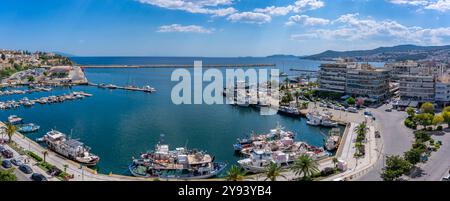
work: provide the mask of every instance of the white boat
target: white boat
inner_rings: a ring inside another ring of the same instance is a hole
[[[312,113],[309,113],[306,115],[308,120],[307,119],[307,124],[310,125],[315,126],[319,126],[321,123],[322,117],[320,115]]]
[[[19,124],[23,122],[23,118],[21,118],[16,115],[12,115],[8,117],[8,122],[12,124]]]
[[[90,153],[90,148],[86,146],[81,142],[73,139],[67,139],[66,135],[60,132],[55,130],[51,130],[45,135],[42,140],[46,143],[49,149],[63,156],[80,163],[89,166],[95,166],[99,162],[100,158],[97,156]]]
[[[328,136],[325,140],[325,142],[324,146],[326,150],[331,151],[332,151],[338,148],[340,142],[341,136],[340,137],[340,132],[339,128],[335,128],[331,130],[330,131]]]
[[[337,127],[338,125],[338,123],[332,120],[330,114],[320,114],[320,113],[316,111],[317,112],[311,112],[306,115],[308,120],[307,123],[309,125],[316,126],[333,127]]]

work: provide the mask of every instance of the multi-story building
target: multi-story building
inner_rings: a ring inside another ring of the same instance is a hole
[[[320,69],[318,78],[318,82],[320,86],[319,90],[328,92],[345,93],[346,87],[346,85],[347,63],[337,62],[339,63],[324,63],[320,65]]]
[[[433,75],[399,75],[399,90],[400,98],[404,100],[411,100],[421,102],[433,102],[435,99],[435,80]]]
[[[435,88],[435,99],[436,103],[444,105],[450,102],[450,75],[448,74],[440,76],[436,79]]]
[[[389,96],[389,70],[383,69],[378,69],[373,67],[368,64],[364,64],[341,62],[331,63],[321,64],[318,79],[319,86],[319,91],[332,92],[351,95],[371,98],[375,101],[383,100]]]
[[[351,65],[347,68],[346,85],[346,94],[364,97],[368,97],[376,101],[381,100],[388,98],[390,94],[389,75],[390,70],[379,68],[375,68],[367,64],[355,64]]]

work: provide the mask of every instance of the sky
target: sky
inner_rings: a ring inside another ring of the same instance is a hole
[[[403,44],[430,45],[450,45],[450,0],[62,0],[0,0],[0,49],[18,49],[34,51],[38,50],[60,52],[80,56],[196,56],[219,57],[250,56],[264,56],[276,54],[309,55],[328,50],[348,50],[371,49],[383,46],[391,46]]]

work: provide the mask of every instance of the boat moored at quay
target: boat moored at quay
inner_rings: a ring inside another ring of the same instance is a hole
[[[237,143],[233,144],[233,149],[234,147],[235,152],[241,152],[243,149],[251,147],[253,142],[260,141],[269,141],[278,140],[286,137],[294,139],[295,135],[294,133],[290,131],[286,131],[279,125],[274,129],[270,130],[269,134],[265,134],[259,135],[255,133],[252,133],[250,137],[241,139],[242,138],[237,138]]]
[[[174,150],[169,150],[169,145],[163,144],[157,144],[154,151],[147,153],[141,155],[139,159],[135,159],[129,166],[129,170],[133,176],[149,178],[172,179],[188,180],[195,179],[205,179],[214,177],[221,173],[226,168],[227,164],[220,162],[214,162],[214,157],[202,151],[192,150],[188,150],[183,147],[177,148]]]
[[[65,134],[55,130],[51,130],[40,140],[44,142],[50,150],[51,150],[67,158],[88,166],[95,166],[99,162],[100,158],[94,154],[90,153],[90,148],[85,145],[81,142],[77,140],[73,139],[68,139]]]

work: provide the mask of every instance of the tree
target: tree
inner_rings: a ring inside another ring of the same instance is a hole
[[[420,109],[422,113],[425,113],[434,114],[434,107],[432,103],[428,102],[424,103],[423,103]]]
[[[428,126],[432,125],[432,120],[433,122],[434,115],[429,113],[423,113],[421,114],[415,115],[413,119],[414,119],[415,122],[417,122],[417,124],[424,126],[426,128]]]
[[[443,119],[442,115],[436,115],[434,116],[432,121],[433,125],[437,126],[441,125],[444,121],[444,117]]]
[[[386,165],[383,169],[383,171],[381,175],[381,178],[385,181],[394,181],[396,180],[404,174],[410,171],[412,167],[411,163],[410,163],[402,157],[397,155],[392,155],[394,156],[388,156],[386,160]]]
[[[301,97],[301,92],[297,90],[294,92],[294,95],[296,100],[296,104],[298,107],[298,102],[300,95]]]
[[[444,112],[450,112],[450,106],[448,106],[444,108],[443,111]]]
[[[225,177],[226,180],[229,181],[240,181],[244,180],[244,177],[246,173],[243,169],[235,165],[233,165],[228,171]]]
[[[27,80],[29,81],[27,82],[34,82],[35,80],[36,79],[32,76],[28,76]]]
[[[441,114],[442,118],[443,116],[444,122],[448,124],[449,127],[450,125],[450,111],[446,111],[444,110]]]
[[[357,138],[361,139],[358,141],[360,141],[364,140],[366,135],[368,131],[368,128],[366,122],[363,122],[361,123],[357,126],[356,126],[354,130],[357,135]]]
[[[269,180],[268,179],[272,181],[276,181],[277,177],[281,177],[286,178],[285,176],[281,174],[282,171],[281,166],[280,166],[275,163],[271,162],[266,168],[265,170],[266,178],[265,180]]]
[[[333,157],[332,160],[332,162],[335,168],[336,168],[339,161],[336,157]]]
[[[63,165],[64,169],[64,173],[67,173],[67,168],[70,166],[67,164],[65,164]]]
[[[404,155],[405,160],[406,160],[413,165],[415,165],[421,161],[421,157],[422,151],[418,149],[412,149],[410,150],[405,152]]]
[[[43,157],[43,162],[46,163],[46,156],[49,154],[48,151],[42,151]]]
[[[11,169],[5,170],[0,169],[0,181],[16,181],[17,179],[16,175],[14,174],[14,170],[12,167]]]
[[[352,97],[349,97],[346,101],[349,105],[353,105],[356,104],[356,100]]]
[[[6,123],[6,133],[8,137],[10,143],[12,140],[12,136],[16,133],[17,129],[17,127],[10,123]]]
[[[310,157],[307,155],[305,154],[296,159],[291,167],[291,169],[295,174],[295,175],[299,176],[303,175],[302,179],[305,180],[306,180],[311,177],[311,176],[317,172],[319,172],[318,165],[318,163]]]
[[[415,109],[411,107],[408,107],[406,110],[406,111],[409,116],[410,117],[414,117],[415,113]]]

